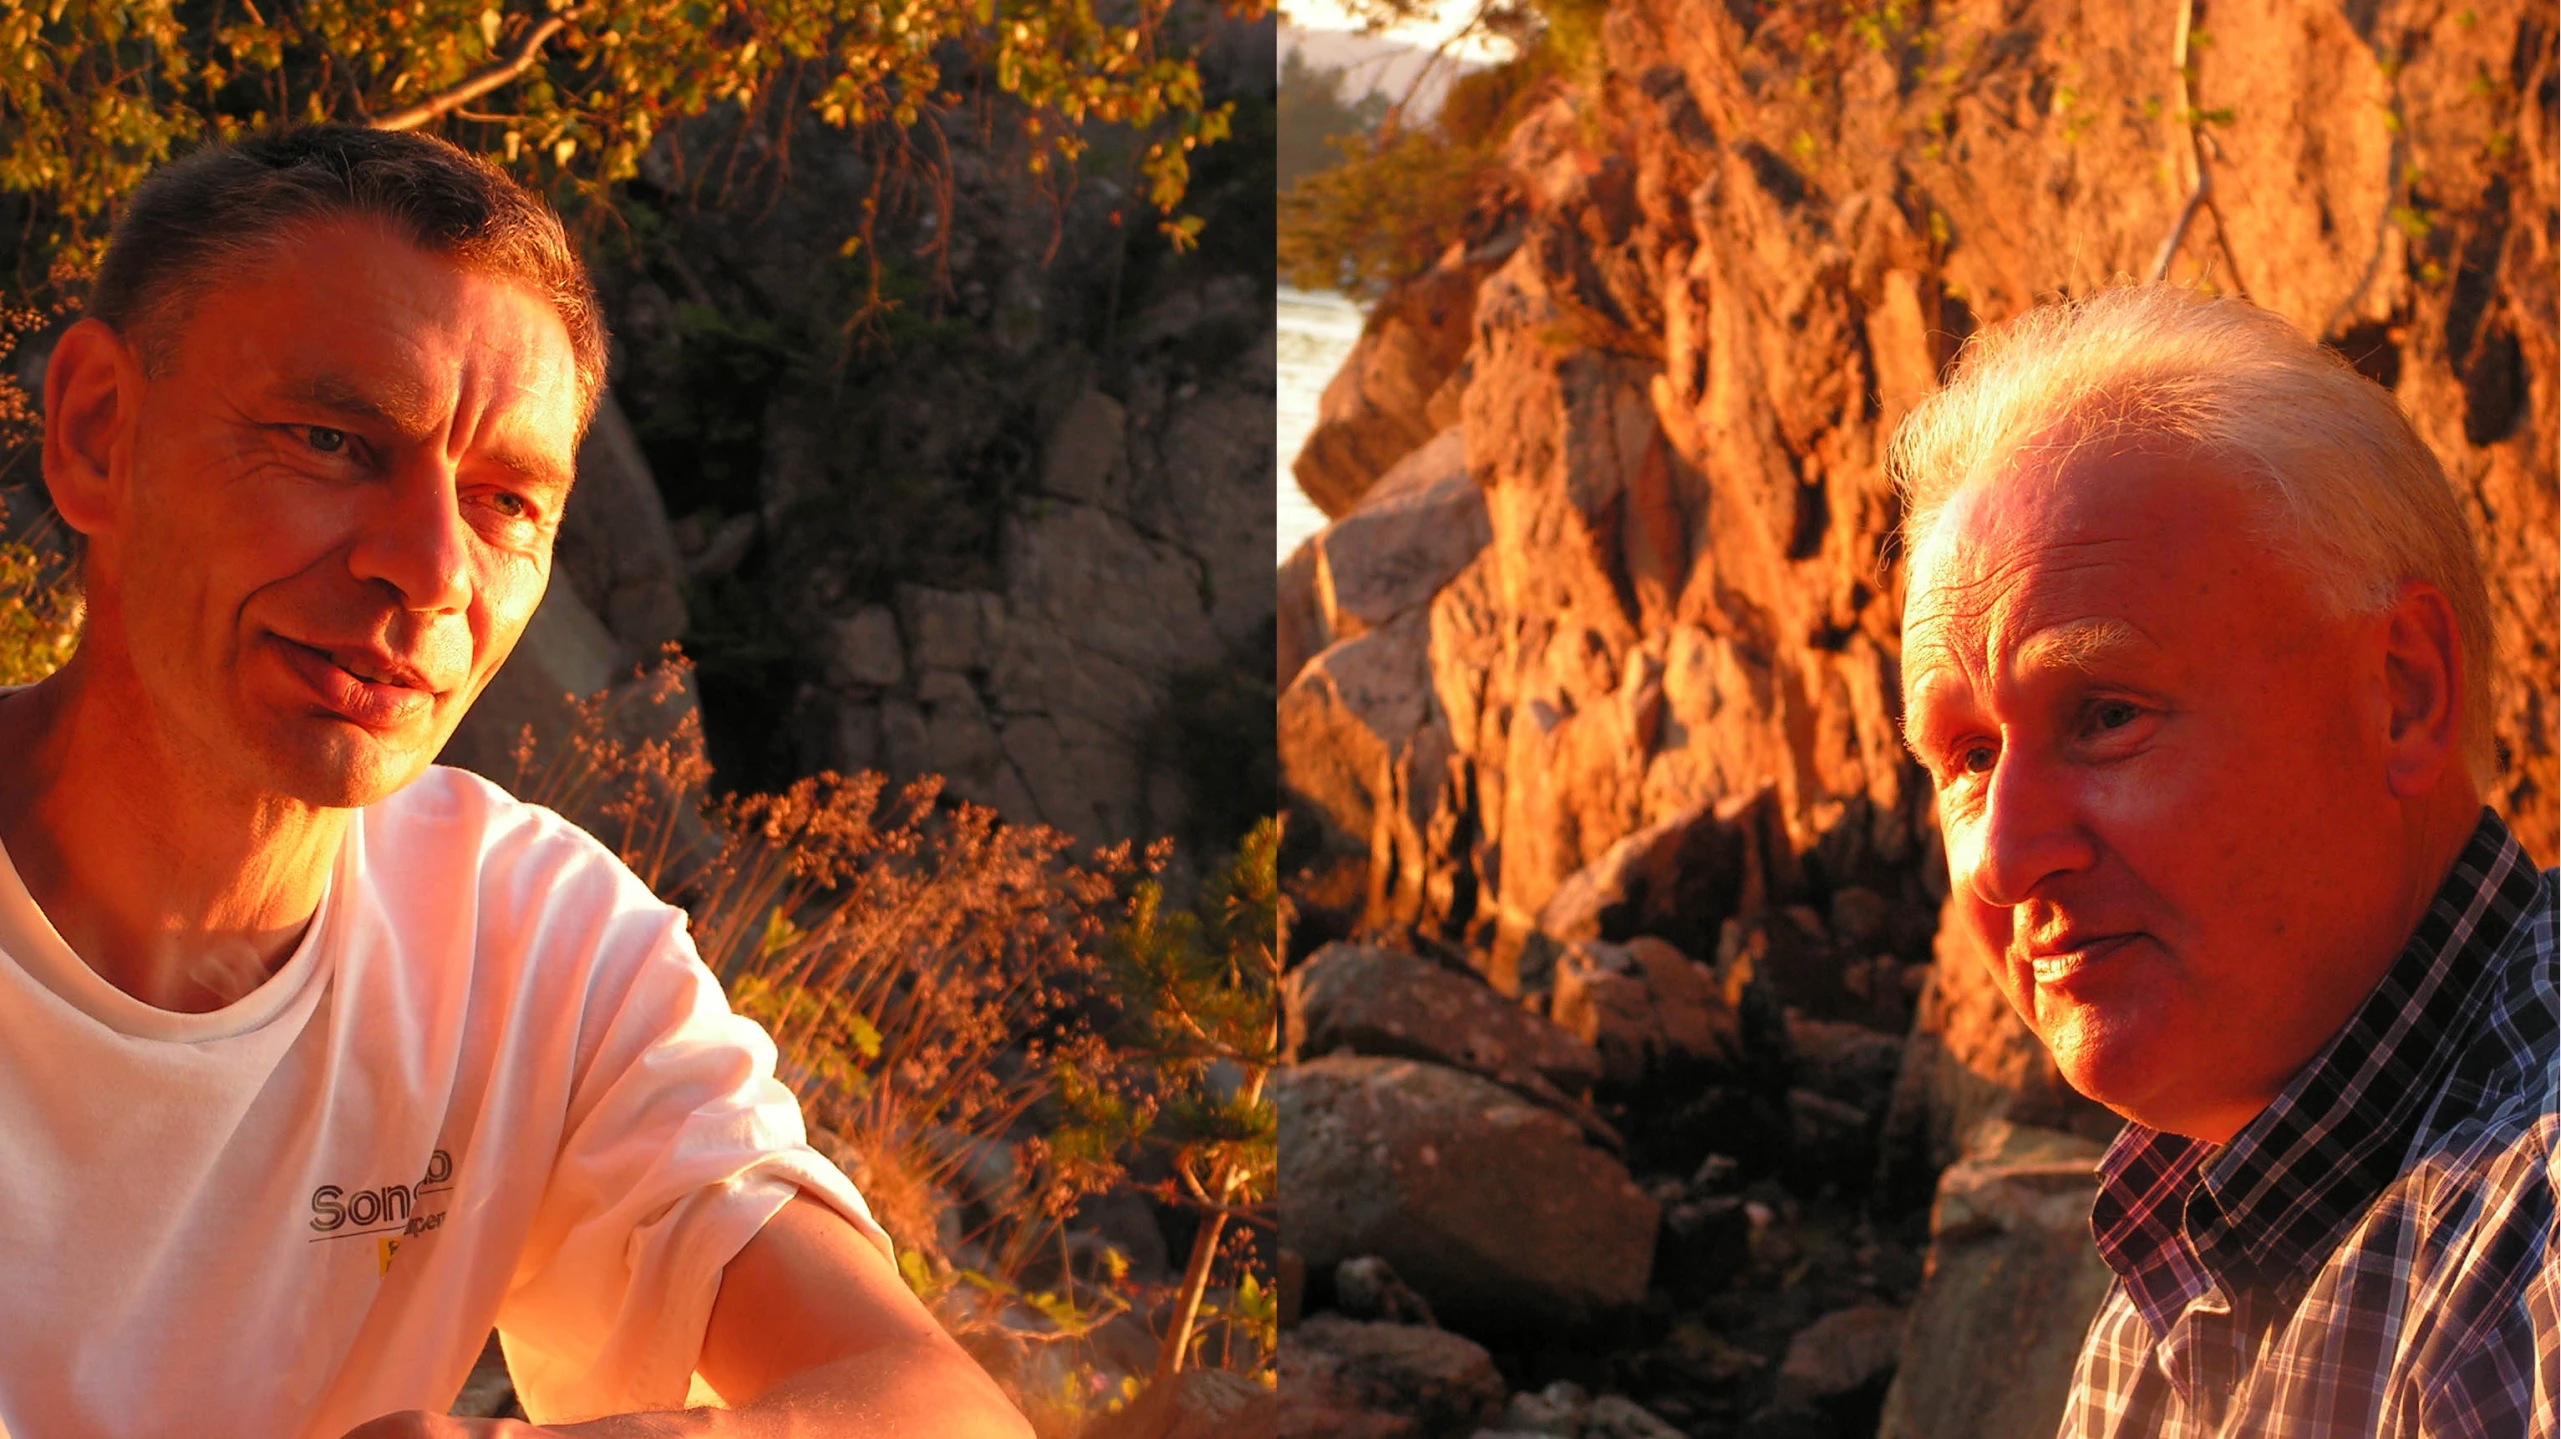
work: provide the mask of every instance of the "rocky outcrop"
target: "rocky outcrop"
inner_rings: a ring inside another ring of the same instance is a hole
[[[1534,1393],[1514,1394],[1494,1424],[1478,1431],[1470,1439],[1639,1439],[1676,1439],[1681,1431],[1622,1395],[1592,1396],[1571,1381],[1557,1381]]]
[[[1471,1332],[1502,1334],[1582,1324],[1640,1301],[1646,1289],[1658,1219],[1657,1207],[1612,1156],[1586,1143],[1574,1122],[1475,1075],[1423,1062],[1331,1055],[1282,1070],[1274,1082],[1282,1164],[1278,1204],[1282,1242],[1315,1273],[1328,1273],[1343,1259],[1376,1254],[1425,1297],[1441,1320]]]
[[[1475,294],[1500,249],[1483,253],[1453,253],[1425,275],[1401,287],[1371,309],[1354,350],[1322,396],[1317,421],[1291,468],[1300,488],[1329,519],[1351,513],[1381,474],[1457,420],[1457,370],[1468,349]]]
[[[1124,176],[1091,174],[1071,186],[1028,172],[1004,121],[955,114],[925,121],[907,162],[808,118],[785,135],[747,129],[726,109],[671,129],[644,159],[628,196],[653,222],[597,274],[617,339],[616,387],[664,493],[712,747],[726,784],[771,789],[819,769],[944,776],[946,792],[1092,844],[1174,836],[1176,885],[1271,809],[1272,512],[1268,495],[1274,373],[1268,142],[1274,27],[1196,12],[1178,18],[1184,46],[1198,40],[1208,104],[1235,101],[1238,141],[1199,154],[1186,207],[1206,220],[1199,249],[1177,256],[1135,214]],[[640,577],[610,562],[580,596],[619,632],[664,610],[666,564]]]
[[[1284,1335],[1279,1356],[1277,1439],[1458,1439],[1502,1405],[1507,1390],[1487,1350],[1464,1337],[1436,1329],[1320,1315]]]
[[[1905,1348],[1909,1317],[1903,1310],[1870,1303],[1827,1314],[1792,1338],[1777,1376],[1773,1411],[1803,1413],[1845,1429],[1869,1432]]]
[[[1533,107],[1503,150],[1525,208],[1515,247],[1474,288],[1463,361],[1419,360],[1392,381],[1384,342],[1354,358],[1344,392],[1409,396],[1454,387],[1467,472],[1483,492],[1492,543],[1432,599],[1421,692],[1399,652],[1400,707],[1361,737],[1374,817],[1394,810],[1395,843],[1369,842],[1362,924],[1407,925],[1460,943],[1505,985],[1537,936],[1601,922],[1585,883],[1625,896],[1638,872],[1673,894],[1636,899],[1692,953],[1708,953],[1716,918],[1862,888],[1894,912],[1927,912],[1937,866],[1927,787],[1897,740],[1900,585],[1896,503],[1880,471],[1885,439],[1974,329],[2126,273],[2239,290],[2337,347],[2394,390],[2457,484],[2489,557],[2501,644],[2494,708],[2509,762],[2492,799],[2543,863],[2555,855],[2556,434],[2551,18],[2522,0],[2452,13],[2298,0],[2215,16],[2183,111],[2168,53],[2176,6],[2156,0],[1879,20],[1854,34],[1810,12],[1703,0],[1634,0],[1608,8],[1600,83]],[[1767,790],[1800,891],[1751,894],[1698,818]],[[1375,477],[1446,428],[1436,421],[1366,431],[1395,438],[1359,461]],[[1326,773],[1323,745],[1284,746],[1285,784]],[[1450,287],[1446,266],[1381,304],[1382,317]],[[2182,227],[2200,151],[2214,182]],[[1314,466],[1338,473],[1347,445]]]
[[[1311,539],[1315,562],[1314,593],[1326,642],[1358,635],[1422,607],[1482,549],[1491,538],[1483,496],[1466,473],[1462,436],[1454,426],[1403,458],[1383,476],[1357,507]]]
[[[1382,947],[1337,943],[1326,946],[1285,978],[1283,1003],[1291,1053],[1311,1057],[1338,1052],[1418,1058],[1473,1072],[1510,1088],[1539,1096],[1580,1093],[1602,1077],[1604,1059],[1589,1041],[1502,998],[1473,975]]]
[[[615,638],[623,667],[653,659],[665,643],[681,640],[689,624],[683,589],[688,574],[653,472],[618,398],[606,393],[578,451],[576,483],[554,548],[554,586],[566,585]]]
[[[1466,474],[1459,432],[1454,428],[1402,456],[1349,513],[1306,542],[1280,569],[1277,602],[1279,698],[1276,743],[1282,769],[1294,776],[1288,796],[1301,854],[1298,899],[1319,926],[1343,931],[1380,914],[1413,911],[1422,899],[1389,887],[1468,882],[1446,868],[1426,880],[1414,860],[1434,847],[1424,829],[1444,807],[1448,726],[1436,719],[1430,657],[1436,600],[1473,562],[1490,537],[1482,494]]]
[[[1259,583],[1270,550],[1267,508],[1251,501],[1266,462],[1249,437],[1269,424],[1269,305],[1242,286],[1222,284],[1169,301],[1139,322],[1172,349],[1205,330],[1264,358],[1264,374],[1249,365],[1225,367],[1216,382],[1177,397],[1158,382],[1122,399],[1091,383],[1070,393],[1043,442],[1036,492],[1000,519],[999,566],[976,584],[895,583],[885,597],[862,603],[816,566],[819,601],[802,618],[820,663],[801,699],[807,763],[844,770],[879,769],[897,778],[940,773],[952,793],[1097,843],[1189,829],[1192,777],[1167,770],[1163,726],[1175,690],[1227,665],[1272,624],[1271,592]],[[1259,507],[1259,523],[1237,521]]]
[[[1972,1151],[1942,1176],[1933,1213],[1928,1276],[1916,1304],[1878,1434],[1884,1439],[2046,1439],[2060,1422],[2076,1354],[2112,1278],[2089,1239],[2088,1218],[2100,1145],[2077,1136],[1995,1122],[1976,1130]]]
[[[1661,940],[1643,935],[1623,945],[1590,939],[1570,947],[1556,966],[1549,1013],[1561,1029],[1592,1046],[1599,1056],[1603,1078],[1621,1090],[1730,1073],[1741,1064],[1742,1048],[1738,1018],[1720,993],[1712,971]]]

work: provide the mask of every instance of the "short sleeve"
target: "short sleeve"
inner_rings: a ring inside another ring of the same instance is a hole
[[[497,1320],[508,1362],[527,1413],[535,1423],[570,1422],[609,1413],[678,1408],[684,1405],[723,1268],[797,1192],[825,1201],[888,1254],[891,1244],[844,1173],[808,1146],[797,1101],[775,1075],[776,1048],[759,1024],[734,1013],[689,939],[680,910],[665,909],[653,942],[620,969],[603,959],[589,982],[563,1143]]]

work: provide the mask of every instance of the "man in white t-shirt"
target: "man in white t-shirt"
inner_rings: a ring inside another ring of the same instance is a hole
[[[1027,1435],[1028,1426],[901,1284],[885,1238],[844,1176],[810,1150],[764,1033],[731,1013],[673,911],[578,829],[432,759],[513,646],[543,593],[578,439],[601,386],[605,344],[586,277],[553,215],[494,170],[433,139],[330,127],[272,132],[165,167],[126,205],[84,319],[59,339],[45,380],[43,474],[59,515],[82,539],[88,622],[76,655],[50,680],[0,697],[0,1432],[13,1435],[444,1435],[533,1431],[442,1416],[494,1323],[533,1420],[579,1434]]]

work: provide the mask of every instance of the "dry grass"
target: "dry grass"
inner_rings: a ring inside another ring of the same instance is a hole
[[[1272,904],[1271,841],[1251,842],[1196,915],[1166,908],[1153,878],[1166,849],[1077,852],[1063,835],[946,798],[930,775],[894,792],[878,774],[812,776],[780,794],[710,797],[697,712],[679,703],[686,668],[673,649],[635,694],[576,701],[567,738],[544,752],[527,732],[518,749],[517,793],[583,819],[662,896],[689,909],[696,944],[739,1008],[769,1026],[818,1143],[849,1170],[898,1244],[907,1280],[1007,1384],[1047,1436],[1069,1436],[1123,1401],[1170,1353],[1262,1374],[1270,1365],[1272,1304],[1254,1237],[1272,1171],[1268,1112],[1259,1080],[1277,1036],[1270,986]],[[1143,1191],[1206,1215],[1184,1282],[1142,1282],[1119,1253],[1069,1245],[1066,1222],[1083,1199],[1117,1190]],[[1221,1082],[1239,1060],[1254,1083]]]

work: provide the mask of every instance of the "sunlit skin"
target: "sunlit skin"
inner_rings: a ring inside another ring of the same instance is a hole
[[[56,677],[0,707],[0,751],[27,758],[0,778],[0,840],[72,949],[118,987],[159,1007],[196,1012],[228,1004],[283,961],[315,907],[349,810],[386,795],[422,772],[516,641],[547,585],[551,540],[570,486],[580,404],[568,332],[546,302],[524,285],[462,270],[360,221],[316,231],[201,300],[149,380],[135,347],[94,320],[66,332],[48,369],[45,478],[61,517],[86,537],[87,626],[77,655]]]
[[[543,595],[577,445],[581,408],[569,333],[545,300],[522,284],[465,270],[362,220],[314,229],[198,303],[154,374],[126,338],[91,320],[64,333],[47,368],[44,475],[59,513],[86,538],[87,621],[78,652],[60,672],[0,705],[0,842],[72,952],[127,994],[162,1008],[200,1013],[231,1003],[273,974],[311,923],[349,815],[418,777],[510,651]],[[881,1254],[824,1204],[795,1198],[724,1269],[697,1367],[736,1410],[619,1416],[556,1430],[413,1411],[361,1425],[364,1437],[553,1432],[587,1435],[929,1433],[960,1439],[1021,1439],[1030,1432],[983,1371],[942,1332]]]
[[[1904,621],[1905,720],[1912,748],[1935,777],[1956,917],[2072,1085],[2120,1114],[2155,1128],[2222,1143],[2255,1117],[2341,1026],[2397,955],[2476,821],[2480,797],[2458,758],[2461,657],[2450,606],[2433,586],[2407,581],[2382,613],[2340,618],[2315,599],[2303,570],[2263,539],[2262,502],[2218,462],[2142,450],[2023,462],[2011,475],[1962,489],[1914,546]]]

